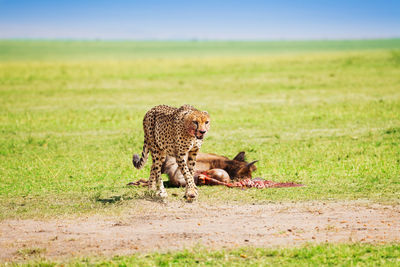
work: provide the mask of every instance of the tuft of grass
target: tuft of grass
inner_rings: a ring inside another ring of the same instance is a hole
[[[391,53],[391,55],[392,59],[395,64],[400,65],[400,50],[393,50]]]
[[[18,252],[16,253],[25,258],[28,257],[34,257],[39,256],[47,251],[46,250],[45,248],[24,248],[26,249],[21,249],[17,251]]]
[[[310,245],[294,248],[254,248],[248,247],[231,250],[218,250],[214,251],[203,248],[176,252],[143,254],[136,254],[129,256],[115,256],[111,258],[89,257],[71,260],[67,262],[56,262],[49,260],[37,260],[25,264],[30,265],[38,265],[53,266],[57,265],[72,266],[184,266],[266,266],[290,266],[294,265],[299,266],[371,266],[379,265],[396,266],[400,263],[400,248],[399,244],[374,245],[370,244],[330,244]]]
[[[396,203],[400,198],[400,116],[400,70],[393,59],[399,46],[399,39],[379,41],[307,42],[282,43],[270,42],[187,42],[181,43],[135,42],[131,43],[117,42],[0,41],[0,219],[65,216],[93,213],[116,213],[134,206],[137,200],[149,197],[145,189],[128,187],[126,183],[149,176],[150,160],[142,171],[135,170],[131,164],[131,154],[141,152],[143,141],[142,119],[147,110],[158,104],[178,106],[187,103],[208,111],[212,117],[211,129],[203,144],[202,151],[225,155],[231,158],[240,151],[246,151],[248,160],[259,160],[255,176],[277,181],[292,181],[304,184],[306,187],[258,190],[242,190],[219,187],[200,187],[200,201],[215,202],[261,203],[270,201],[364,199]],[[167,188],[172,200],[182,199],[183,189]]]

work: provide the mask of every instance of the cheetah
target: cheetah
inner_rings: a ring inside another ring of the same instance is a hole
[[[197,198],[198,192],[193,177],[197,154],[202,145],[203,139],[210,127],[210,115],[205,111],[200,111],[189,105],[184,105],[179,108],[172,107],[165,105],[160,105],[153,108],[147,112],[143,120],[144,136],[144,143],[141,158],[138,154],[134,154],[132,161],[135,168],[140,169],[145,165],[149,152],[151,152],[152,158],[152,163],[149,181],[149,189],[155,191],[157,196],[163,199],[167,198],[167,193],[164,187],[161,177],[161,168],[167,156],[171,156],[175,158],[179,168],[184,177],[186,184],[185,197],[188,201],[192,201]]]

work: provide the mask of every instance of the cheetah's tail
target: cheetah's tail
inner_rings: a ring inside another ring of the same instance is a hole
[[[140,159],[138,154],[134,154],[132,160],[132,162],[135,168],[140,169],[144,166],[147,160],[149,152],[149,150],[146,144],[147,143],[144,143],[142,153]]]

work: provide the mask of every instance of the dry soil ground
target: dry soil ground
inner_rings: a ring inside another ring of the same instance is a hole
[[[323,202],[277,203],[261,205],[207,205],[200,203],[187,204],[182,202],[174,202],[166,204],[156,203],[143,200],[134,208],[123,216],[113,217],[95,216],[70,219],[42,220],[7,220],[0,222],[0,261],[10,261],[22,259],[31,251],[40,253],[40,255],[49,258],[60,258],[89,255],[120,255],[138,252],[164,251],[199,246],[210,248],[233,248],[237,246],[264,246],[262,247],[299,245],[308,242],[316,243],[325,242],[369,242],[376,243],[400,241],[400,205],[389,206],[367,202]]]

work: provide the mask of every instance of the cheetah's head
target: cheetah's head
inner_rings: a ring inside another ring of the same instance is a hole
[[[200,140],[203,139],[210,127],[210,118],[209,114],[205,111],[199,111],[197,110],[190,113],[185,116],[185,125],[187,132],[190,136],[193,136]]]

